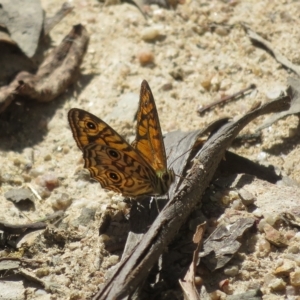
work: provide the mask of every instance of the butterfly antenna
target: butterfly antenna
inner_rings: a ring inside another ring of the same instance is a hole
[[[181,179],[189,181],[191,183],[190,179],[187,178],[183,176],[175,174],[175,176],[181,178]]]
[[[180,155],[172,161],[169,167],[171,167],[174,162],[183,156],[190,151],[193,150],[194,146],[193,146],[187,150]],[[172,149],[170,153],[168,154],[170,155],[173,149]]]

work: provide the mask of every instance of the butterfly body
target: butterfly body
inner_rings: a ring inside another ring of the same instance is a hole
[[[134,197],[145,195],[161,195],[166,194],[175,177],[174,173],[172,169],[168,170],[164,145],[158,117],[153,95],[147,82],[143,80],[141,88],[139,107],[137,117],[136,140],[131,145],[126,141],[113,129],[103,121],[90,113],[80,109],[74,108],[69,111],[68,117],[75,141],[83,153],[85,163],[84,167],[88,169],[92,178],[98,181],[102,187],[122,194],[123,196]]]

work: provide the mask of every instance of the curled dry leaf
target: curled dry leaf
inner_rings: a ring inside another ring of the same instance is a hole
[[[254,225],[255,219],[253,218],[241,218],[233,224],[231,226],[228,230],[226,225],[219,226],[210,236],[204,243],[204,251],[200,255],[203,259],[204,264],[212,271],[220,268],[226,265],[230,261],[233,256],[238,250],[242,244],[236,240],[243,235],[245,231],[249,228]]]
[[[295,65],[284,56],[278,50],[274,49],[273,45],[268,41],[255,32],[247,26],[244,23],[244,28],[250,39],[255,43],[257,43],[265,48],[268,52],[272,54],[277,61],[287,68],[291,69],[294,72],[300,76],[300,70],[299,66]]]
[[[257,128],[257,131],[259,131],[270,126],[274,123],[281,119],[293,114],[299,114],[300,112],[300,87],[299,89],[300,84],[300,80],[295,78],[289,77],[287,80],[289,87],[287,90],[287,92],[290,96],[292,100],[291,101],[291,105],[289,109],[284,111],[273,114],[273,115],[265,120],[264,123]]]
[[[53,100],[67,89],[67,87],[76,81],[79,74],[80,67],[88,45],[89,37],[85,27],[80,24],[74,26],[70,33],[66,36],[59,46],[53,50],[40,67],[35,75],[27,72],[20,72],[11,83],[11,84],[0,89],[0,113],[4,111],[9,104],[18,96],[32,99],[41,102],[48,102]]]
[[[195,284],[195,272],[196,266],[198,262],[198,256],[202,242],[203,236],[205,229],[205,224],[200,224],[202,225],[197,226],[197,228],[193,238],[193,242],[197,245],[193,255],[193,260],[183,280],[179,280],[179,282],[184,293],[184,299],[189,300],[200,300],[200,296]]]

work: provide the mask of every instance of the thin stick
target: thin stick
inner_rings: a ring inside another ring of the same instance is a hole
[[[226,96],[205,106],[198,109],[197,111],[200,115],[204,113],[217,105],[221,104],[225,104],[225,103],[238,97],[243,95],[250,90],[257,88],[255,84],[250,84],[247,88],[240,90],[240,91],[228,96]]]

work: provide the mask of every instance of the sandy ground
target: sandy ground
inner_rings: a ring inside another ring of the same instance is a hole
[[[65,209],[67,216],[64,221],[67,225],[68,233],[48,249],[43,241],[35,242],[28,251],[34,259],[44,261],[39,267],[39,277],[51,283],[48,291],[27,289],[30,299],[87,299],[96,291],[99,284],[105,281],[106,271],[118,262],[121,252],[110,253],[104,249],[103,238],[98,231],[100,217],[107,207],[122,208],[119,196],[101,189],[100,185],[87,180],[82,168],[83,164],[80,152],[75,144],[67,120],[68,109],[75,107],[84,109],[109,122],[114,129],[128,139],[132,139],[135,131],[134,116],[141,80],[146,79],[151,86],[156,102],[163,132],[178,130],[187,131],[202,128],[212,121],[224,116],[236,118],[246,113],[256,101],[265,102],[279,95],[280,90],[285,89],[287,76],[293,75],[264,50],[252,45],[239,22],[246,22],[254,30],[270,41],[274,47],[294,63],[299,63],[300,33],[300,3],[295,1],[188,1],[174,10],[168,10],[153,6],[148,7],[149,19],[145,19],[135,6],[127,4],[106,6],[96,1],[74,0],[75,10],[51,31],[52,46],[58,45],[74,24],[82,23],[90,33],[90,43],[82,67],[82,74],[78,83],[55,101],[45,105],[23,104],[22,115],[23,121],[16,131],[4,138],[0,154],[1,175],[0,198],[1,207],[0,218],[11,223],[22,223],[40,218],[59,209]],[[291,116],[263,130],[263,137],[260,143],[246,144],[232,150],[252,160],[274,165],[286,175],[300,182],[298,117]],[[29,186],[38,192],[41,198],[35,198],[35,209],[21,213],[4,195],[11,188]],[[246,96],[223,107],[218,107],[200,118],[196,111],[198,107],[245,88],[250,84],[257,84],[257,89]],[[247,280],[262,283],[267,269],[277,257],[274,252],[272,258],[264,258],[262,270],[253,277],[249,276]],[[43,0],[42,4],[47,14],[52,15],[64,2],[59,0]],[[232,277],[230,283],[232,292],[246,290],[242,280]],[[96,214],[86,222],[78,222],[83,209]],[[267,116],[254,121],[243,131],[250,134]],[[131,99],[121,114],[114,110],[123,98]],[[45,177],[49,181],[58,182],[59,186],[50,192],[43,184]],[[264,299],[283,299],[283,295],[276,296],[275,292],[266,289]],[[153,63],[143,66],[140,61],[152,55],[154,59]],[[145,40],[150,35],[154,36],[154,41],[150,42]],[[208,26],[214,23],[222,24],[213,29]]]

